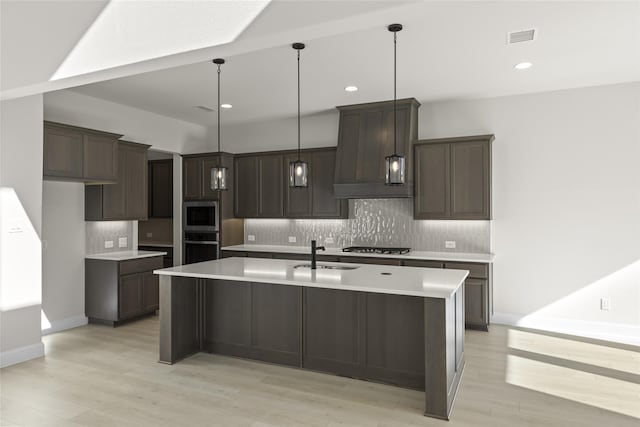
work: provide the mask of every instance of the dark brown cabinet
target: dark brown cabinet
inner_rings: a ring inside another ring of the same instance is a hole
[[[490,322],[491,303],[492,299],[491,290],[491,274],[492,270],[490,264],[474,263],[445,262],[445,268],[453,269],[468,270],[470,274],[465,281],[465,297],[464,301],[465,319],[465,326],[472,329],[488,330]]]
[[[206,154],[188,155],[183,157],[183,198],[185,201],[204,200],[220,200],[220,193],[224,196],[231,193],[230,201],[231,203],[234,186],[234,168],[233,155],[226,153],[208,153]],[[227,167],[227,191],[218,192],[211,189],[211,168],[220,165]],[[232,203],[228,209],[232,210]],[[231,211],[231,214],[226,216],[233,216]]]
[[[48,180],[64,180],[101,183],[111,183],[117,181],[118,161],[118,139],[122,136],[114,134],[87,129],[51,122],[44,122],[43,131],[43,177]]]
[[[474,220],[491,219],[491,143],[494,139],[493,135],[479,136],[418,141],[414,146],[415,178],[414,219],[451,219]]]
[[[328,149],[304,150],[299,157],[309,163],[309,183],[307,188],[291,188],[285,179],[285,203],[284,216],[290,218],[348,218],[348,201],[344,199],[337,199],[334,194],[333,184],[336,158],[336,148],[326,148]],[[297,153],[290,153],[285,156],[285,175],[288,180],[288,164],[298,158]]]
[[[418,136],[418,127],[417,112],[420,105],[414,98],[397,100],[397,153],[405,156],[407,186],[385,186],[385,157],[394,153],[394,117],[393,102],[389,101],[337,107],[340,112],[337,158],[335,173],[335,193],[337,197],[411,197],[413,189],[412,153],[411,144]]]
[[[284,179],[284,158],[282,154],[261,154],[235,157],[235,216],[242,218],[282,218],[284,214],[283,201]]]
[[[92,259],[85,259],[85,313],[91,323],[102,323],[116,326],[118,322],[154,312],[159,308],[159,277],[153,274],[153,270],[163,268],[162,256],[147,258],[120,261]]]
[[[169,159],[167,160],[154,160],[148,162],[148,218],[173,218],[173,160]]]
[[[90,221],[115,220],[138,220],[147,219],[147,209],[148,205],[147,198],[147,150],[149,146],[130,142],[120,141],[118,149],[118,160],[119,166],[116,184],[96,185],[85,185],[85,220]]]

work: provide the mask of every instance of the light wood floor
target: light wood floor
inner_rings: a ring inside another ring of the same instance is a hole
[[[632,347],[610,347],[496,326],[489,333],[466,331],[467,364],[450,423],[423,417],[423,393],[372,383],[254,362],[200,353],[172,366],[158,364],[157,316],[115,328],[92,325],[44,337],[47,357],[0,370],[2,426],[8,426],[294,426],[563,426],[640,426],[640,352]]]

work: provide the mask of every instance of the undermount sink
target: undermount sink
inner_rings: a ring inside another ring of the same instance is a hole
[[[358,268],[360,267],[354,266],[344,266],[328,265],[318,264],[316,265],[317,269],[343,270],[353,270]],[[306,268],[310,269],[311,268],[311,264],[300,264],[294,266],[294,269],[302,268]]]

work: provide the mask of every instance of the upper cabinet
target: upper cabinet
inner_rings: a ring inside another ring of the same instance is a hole
[[[418,134],[418,109],[420,105],[414,98],[397,100],[396,122],[397,126],[397,154],[404,155],[406,168],[406,185],[398,186],[385,186],[385,157],[394,154],[394,116],[393,101],[371,103],[338,107],[340,114],[337,156],[335,171],[335,195],[340,198],[372,198],[411,197],[413,189],[412,154],[411,146]]]
[[[50,122],[44,122],[43,135],[43,177],[48,180],[65,180],[86,182],[109,183],[116,182],[118,177],[118,139],[122,136],[119,135]]]
[[[169,218],[173,217],[173,159],[155,160],[148,162],[148,218]]]
[[[183,157],[183,197],[185,201],[204,200],[218,200],[219,196],[218,191],[211,190],[211,169],[221,163],[223,166],[227,167],[227,186],[231,191],[233,188],[233,155],[226,153],[206,153],[208,154],[187,155]]]
[[[494,138],[493,134],[477,136],[417,141],[414,147],[415,179],[414,219],[486,220],[491,219],[491,144]]]
[[[147,150],[149,146],[130,142],[120,141],[118,145],[118,171],[116,184],[98,185],[85,185],[85,220],[90,221],[115,220],[140,220],[147,219],[148,198],[147,176]]]
[[[241,218],[346,218],[348,214],[347,200],[337,200],[334,194],[333,183],[335,168],[336,148],[328,148],[301,150],[300,158],[308,163],[309,178],[307,188],[291,188],[288,181],[289,163],[298,158],[297,151],[290,151],[274,153],[257,153],[237,156],[235,160],[235,216]]]
[[[309,173],[308,188],[292,188],[288,186],[288,163],[297,159],[297,151],[285,156],[285,187],[285,217],[292,218],[348,218],[348,199],[337,199],[334,194],[333,182],[334,178],[336,158],[336,148],[331,148],[322,149],[306,150],[301,153],[301,159],[309,163]]]

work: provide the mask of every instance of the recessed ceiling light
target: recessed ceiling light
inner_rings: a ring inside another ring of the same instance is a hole
[[[232,107],[232,105],[230,104],[221,104],[220,107],[226,109],[231,109]]]
[[[358,91],[358,87],[356,86],[350,85],[352,86],[347,86],[343,89],[348,92],[353,92]]]
[[[533,64],[529,62],[522,62],[515,65],[514,68],[518,70],[524,70],[530,68]]]

